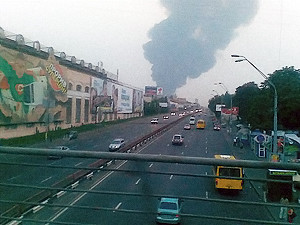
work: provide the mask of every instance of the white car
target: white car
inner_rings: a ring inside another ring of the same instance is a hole
[[[116,140],[115,138],[109,146],[109,151],[114,152],[112,151],[117,151],[123,147],[125,146],[125,140],[122,138],[116,138]]]
[[[158,124],[158,118],[152,118],[150,122],[152,123],[150,124]]]
[[[54,149],[62,151],[66,151],[69,150],[69,147],[63,146],[58,146],[54,147]],[[61,155],[57,155],[53,154],[54,155],[50,155],[49,154],[48,159],[60,159],[63,157]]]

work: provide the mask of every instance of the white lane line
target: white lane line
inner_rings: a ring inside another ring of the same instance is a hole
[[[103,177],[91,187],[87,190],[92,190],[98,185],[101,183],[112,174],[116,171],[112,171],[108,173]],[[49,220],[52,221],[54,221],[56,219],[70,208],[64,208],[53,217]],[[86,192],[84,193],[79,196],[71,203],[70,204],[71,206],[75,204],[86,195],[89,193]],[[124,164],[128,162],[128,160],[123,161],[120,165],[115,168],[118,169],[124,165]],[[46,224],[49,225],[49,223]]]
[[[122,204],[122,202],[119,202],[117,206],[114,208],[115,210],[119,209],[119,208]],[[114,210],[113,212],[115,212]]]
[[[51,179],[53,177],[51,176],[47,178],[40,182],[41,183],[43,183]]]
[[[173,177],[173,176],[172,174],[170,177],[170,181]]]
[[[12,180],[17,178],[21,176],[22,175],[17,175],[19,176],[15,176],[8,179],[8,180]]]
[[[84,162],[79,162],[81,163],[78,163],[74,166],[78,166],[82,164]]]
[[[141,180],[141,178],[139,178],[135,183],[137,186],[138,184]]]
[[[150,169],[153,165],[153,164],[152,162],[149,166]]]
[[[208,172],[205,172],[206,175],[208,175]]]
[[[208,192],[206,190],[206,197],[208,200]]]

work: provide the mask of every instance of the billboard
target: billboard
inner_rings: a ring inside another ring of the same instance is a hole
[[[145,86],[145,96],[156,96],[157,94],[157,87],[155,86]]]
[[[133,111],[133,93],[133,89],[119,85],[116,85],[116,87],[118,91],[117,108],[117,113],[132,113]]]
[[[65,104],[67,101],[67,86],[68,82],[65,75],[66,70],[60,66],[59,62],[51,54],[47,60],[46,60],[29,55],[10,49],[0,46],[0,124],[12,124],[36,122],[49,122],[55,120],[65,120]]]
[[[139,90],[133,89],[133,112],[142,112],[143,110],[143,92]]]
[[[90,96],[91,104],[91,113],[94,114],[100,110],[102,111],[100,112],[113,112],[113,107],[112,88],[112,83],[106,80],[98,78],[92,77],[91,78],[91,93],[90,91],[91,97]]]

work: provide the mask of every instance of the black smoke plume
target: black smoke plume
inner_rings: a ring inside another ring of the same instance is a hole
[[[258,4],[256,0],[161,0],[162,5],[168,10],[168,17],[164,20],[152,28],[149,33],[150,41],[143,46],[145,58],[152,64],[152,76],[157,85],[164,88],[164,94],[169,95],[175,93],[176,89],[186,84],[187,78],[196,78],[213,67],[216,62],[215,54],[217,50],[221,50],[225,48],[235,36],[235,29],[245,23],[249,23],[257,12]]]

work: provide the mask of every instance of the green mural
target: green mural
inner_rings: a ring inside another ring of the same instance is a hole
[[[63,76],[62,70],[54,56],[50,56],[48,60],[44,60],[12,50],[0,46],[0,124],[15,124],[35,122],[45,122],[50,119],[63,119],[61,113],[64,109],[64,104],[67,100],[66,92],[67,88],[67,83]]]

